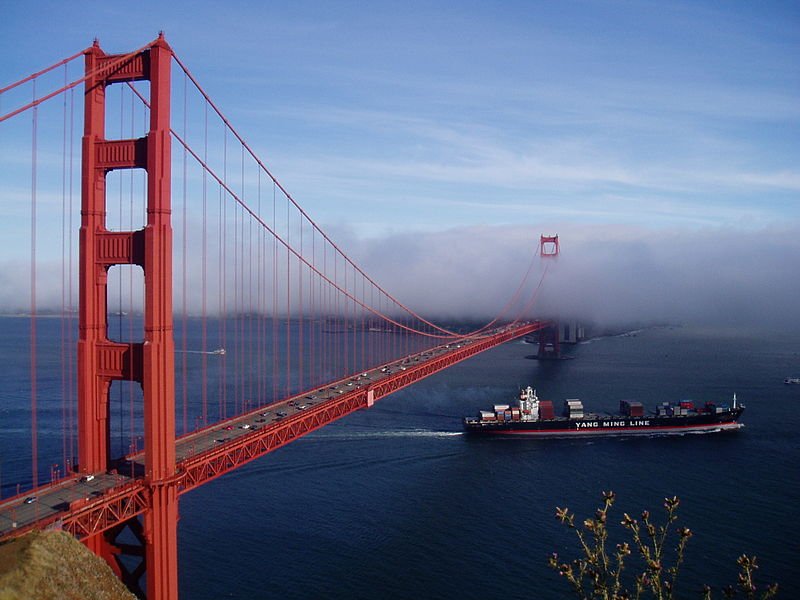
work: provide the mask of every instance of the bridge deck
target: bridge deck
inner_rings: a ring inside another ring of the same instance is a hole
[[[271,404],[192,433],[176,440],[176,478],[180,493],[184,493],[356,410],[370,406],[374,402],[412,383],[497,345],[541,329],[545,324],[534,322],[498,329],[489,337],[466,340],[436,347]],[[147,506],[144,457],[141,452],[129,457],[116,472],[95,474],[92,478],[70,477],[0,503],[0,539],[17,535],[25,531],[50,525],[61,526],[80,538],[103,531],[144,511]]]

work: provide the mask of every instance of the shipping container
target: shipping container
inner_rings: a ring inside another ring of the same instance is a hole
[[[552,401],[542,400],[539,404],[539,413],[541,419],[545,419],[552,420],[554,417],[554,410]]]
[[[501,413],[511,407],[507,404],[496,404],[498,405],[494,405],[494,411],[498,413]]]
[[[644,415],[644,408],[641,402],[628,400],[620,400],[620,411],[623,415],[630,416],[639,417]]]
[[[563,416],[573,418],[573,415],[578,412],[583,414],[583,406],[581,401],[577,399],[568,399],[564,401]]]

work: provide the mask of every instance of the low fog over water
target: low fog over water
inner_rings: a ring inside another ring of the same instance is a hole
[[[797,226],[756,230],[654,229],[629,226],[557,225],[484,226],[457,228],[444,231],[404,233],[371,238],[360,237],[348,229],[332,228],[332,238],[381,286],[418,313],[436,319],[490,319],[496,316],[517,288],[533,260],[533,268],[525,291],[529,297],[548,268],[534,306],[533,316],[575,318],[603,326],[658,323],[705,323],[711,325],[800,329],[800,237]],[[24,261],[4,261],[0,266],[0,312],[27,312],[30,305],[30,268]],[[37,265],[37,307],[38,311],[60,310],[63,297],[61,265],[44,262]],[[560,236],[561,254],[556,260],[536,257],[540,234]],[[198,313],[199,301],[195,285],[189,288],[189,311]],[[118,286],[109,280],[109,308],[116,305],[111,297]],[[176,311],[180,305],[180,282],[175,280]],[[210,276],[208,295],[213,298],[218,292]],[[188,281],[200,280],[197,272],[191,272]],[[176,257],[175,276],[180,278],[180,266]],[[72,287],[77,307],[77,284]]]
[[[401,300],[428,313],[446,317],[473,316],[483,318],[492,316],[517,286],[537,248],[540,234],[560,236],[561,255],[550,264],[536,307],[537,314],[579,318],[605,325],[658,322],[702,323],[748,327],[800,327],[800,236],[797,228],[772,228],[755,231],[650,229],[622,226],[571,226],[562,224],[543,228],[535,226],[473,227],[434,233],[401,234],[351,243],[364,267]],[[543,265],[539,258],[534,278],[538,281]]]

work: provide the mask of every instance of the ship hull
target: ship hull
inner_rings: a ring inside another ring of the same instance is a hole
[[[574,437],[660,435],[678,435],[690,433],[704,433],[735,430],[744,427],[738,420],[744,409],[738,408],[723,413],[676,416],[649,416],[639,417],[617,416],[596,416],[588,415],[582,419],[559,418],[534,421],[487,421],[469,418],[464,419],[465,431],[475,434],[544,437]]]

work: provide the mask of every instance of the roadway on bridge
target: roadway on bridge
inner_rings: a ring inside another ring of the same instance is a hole
[[[410,367],[419,365],[457,350],[476,341],[466,339],[458,342],[439,346],[372,369],[260,408],[190,434],[176,440],[176,464],[180,465],[182,461],[248,435],[256,435],[259,431],[299,417],[303,411],[355,392],[368,385],[376,383]],[[102,502],[104,496],[142,477],[144,470],[144,454],[139,453],[128,457],[125,463],[116,471],[64,479],[52,485],[41,487],[27,495],[16,496],[0,503],[0,540],[37,522],[57,521],[59,514],[67,512],[71,503],[77,502],[88,507],[95,502]]]

